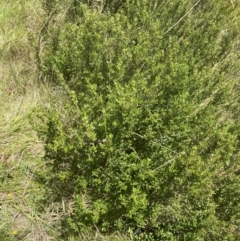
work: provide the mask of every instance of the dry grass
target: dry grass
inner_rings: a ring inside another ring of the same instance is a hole
[[[55,221],[49,212],[49,206],[41,214],[38,208],[39,200],[43,197],[45,187],[41,185],[34,180],[34,175],[41,167],[41,158],[43,154],[43,147],[29,122],[29,114],[38,104],[49,101],[49,91],[47,87],[37,83],[37,71],[34,58],[34,49],[32,41],[38,33],[42,20],[42,14],[40,6],[40,1],[31,0],[7,1],[2,0],[0,4],[0,94],[0,177],[0,200],[1,204],[0,217],[0,240],[57,240],[59,230],[51,227]]]

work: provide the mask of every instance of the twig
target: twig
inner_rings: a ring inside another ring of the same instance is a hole
[[[175,157],[169,160],[163,164],[154,169],[154,171],[155,171],[163,167],[167,166],[167,165],[172,163],[177,157],[180,157],[178,156]]]
[[[172,150],[168,148],[163,146],[163,145],[160,144],[162,147],[178,155],[164,163],[153,170],[155,171],[163,167],[167,166],[167,165],[172,163],[175,159],[181,156],[181,154],[177,154],[177,152],[173,151]],[[145,137],[135,132],[133,133],[143,139],[145,139]],[[159,144],[159,143],[152,141],[150,142],[155,143]],[[135,151],[134,148],[133,150]]]
[[[170,31],[179,23],[194,9],[200,2],[202,0],[198,0],[188,11],[187,13],[186,13],[174,24],[166,31],[165,31],[163,35],[165,35]]]

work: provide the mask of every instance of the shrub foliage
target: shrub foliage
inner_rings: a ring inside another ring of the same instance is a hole
[[[239,166],[239,120],[229,110],[235,95],[237,60],[237,40],[239,32],[237,28],[237,5],[232,5],[230,1],[166,1],[144,0],[106,1],[71,1],[60,25],[56,23],[59,13],[64,9],[58,1],[50,1],[44,0],[44,8],[53,13],[44,36],[46,43],[42,60],[42,75],[54,83],[63,87],[68,96],[61,103],[61,107],[54,107],[40,113],[39,131],[45,143],[45,161],[52,167],[48,174],[53,183],[55,195],[65,195],[74,202],[68,221],[74,231],[97,227],[101,232],[122,231],[133,231],[135,240],[238,240],[240,215],[239,174],[235,171]]]

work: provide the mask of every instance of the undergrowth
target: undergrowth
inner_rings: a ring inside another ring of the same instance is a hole
[[[73,112],[65,113],[69,106],[69,101],[76,100],[74,81],[71,75],[79,66],[74,56],[69,57],[73,64],[62,75],[51,65],[55,60],[63,70],[66,59],[45,58],[46,51],[52,52],[48,48],[52,41],[46,42],[45,36],[50,33],[58,40],[58,28],[63,26],[70,31],[60,36],[66,43],[68,38],[77,36],[84,39],[84,36],[80,36],[75,24],[62,25],[67,18],[70,22],[76,21],[77,11],[73,3],[78,1],[1,0],[0,5],[0,168],[0,241],[32,240],[41,241],[47,240],[66,241],[82,240],[87,241],[101,240],[106,241],[151,240],[151,232],[145,236],[142,227],[134,229],[131,225],[123,227],[125,221],[132,220],[144,224],[145,220],[141,213],[148,205],[146,195],[140,190],[145,188],[146,193],[155,197],[152,203],[152,216],[157,219],[155,212],[159,211],[155,205],[160,196],[154,190],[159,182],[146,167],[151,162],[141,150],[142,146],[147,146],[146,141],[151,139],[154,151],[162,148],[158,138],[148,126],[157,116],[157,112],[148,118],[147,105],[155,105],[150,92],[145,91],[143,82],[139,93],[137,83],[140,73],[137,73],[133,82],[126,86],[132,91],[126,94],[122,84],[116,84],[113,93],[103,87],[100,91],[112,98],[116,104],[121,100],[120,107],[127,112],[133,105],[134,110],[125,120],[125,129],[136,116],[141,115],[145,118],[145,124],[136,122],[136,131],[129,130],[123,142],[113,138],[109,130],[116,130],[119,125],[117,108],[111,106],[105,110],[106,99],[100,95],[91,103],[96,86],[85,86],[90,98],[85,100],[87,104],[92,103],[99,111],[98,115],[90,114],[99,128],[97,135],[101,137],[96,139],[90,125],[86,121],[89,116],[81,117],[89,132],[85,140],[92,140],[83,149],[87,158],[86,150],[96,152],[95,160],[106,160],[106,155],[111,156],[112,161],[118,160],[118,169],[113,165],[108,167],[109,172],[116,171],[116,175],[109,177],[107,172],[102,171],[101,167],[96,168],[90,181],[92,186],[98,188],[96,198],[92,200],[88,194],[95,192],[89,187],[82,192],[86,180],[77,180],[75,189],[67,189],[69,196],[62,192],[66,182],[72,183],[71,175],[64,164],[60,167],[61,171],[52,178],[51,173],[51,161],[48,166],[42,161],[45,154],[43,144],[32,127],[40,124],[37,115],[46,118],[43,114],[56,112],[50,117],[61,124],[61,116],[79,117]],[[228,220],[228,210],[221,211],[230,203],[231,214],[236,220],[238,214],[233,207],[238,205],[237,199],[231,198],[238,187],[232,174],[237,171],[227,163],[220,162],[220,155],[234,159],[238,155],[229,156],[219,151],[213,158],[221,168],[217,170],[211,165],[213,182],[207,181],[202,187],[212,186],[211,193],[217,184],[224,186],[232,182],[232,188],[219,189],[214,197],[219,205],[216,209],[221,215],[220,219],[231,224],[229,227],[222,225],[222,231],[231,229],[235,236],[239,238],[239,228],[234,220]],[[107,34],[111,35],[111,24],[115,24],[112,18],[108,23],[104,15],[109,10],[115,13],[123,8],[122,4],[110,2],[109,9],[96,1],[81,1],[92,4],[88,11],[85,7],[89,23],[95,29],[96,39],[104,41],[105,50],[98,44],[95,49],[103,54],[103,64],[112,59],[116,46],[127,43],[129,39],[120,32],[126,30],[120,26],[113,35],[117,34],[120,41],[105,42]],[[177,158],[182,166],[186,156],[193,167],[196,160],[201,163],[200,156],[204,154],[196,147],[197,138],[186,153],[179,144],[179,157],[175,152],[164,150],[166,162],[157,164],[153,167],[164,176],[163,170]],[[237,121],[239,110],[238,86],[228,84],[231,97],[218,111],[219,123]],[[218,129],[207,128],[209,117],[204,123],[205,128],[210,131],[217,141],[211,143],[210,149],[221,142],[225,148],[234,149],[235,139],[228,134],[229,131],[237,132],[238,126],[222,128],[223,132],[218,135]],[[101,219],[105,215],[110,217],[115,211],[119,211],[121,205],[128,210],[128,216],[122,217],[113,225],[124,231],[103,235],[104,228],[109,230],[109,224]],[[134,66],[128,65],[129,76],[118,75],[124,65],[134,54],[138,54],[143,50],[135,48],[136,52],[126,52],[126,54],[114,71],[110,73],[115,78],[129,78],[131,69],[134,73]],[[204,98],[199,100],[199,108],[194,109],[193,115],[198,115],[213,99]],[[163,207],[177,219],[181,208],[176,202],[172,210],[170,205]],[[86,217],[86,222],[92,225],[90,229],[80,229],[76,220],[80,217]],[[133,31],[128,45],[137,46],[136,34],[144,42],[144,35]],[[177,16],[173,17],[166,27],[167,32],[182,15],[181,9]],[[108,65],[100,66],[94,51],[91,58],[96,61],[94,68],[108,70]],[[153,185],[137,186],[140,178],[154,181]],[[115,196],[105,198],[110,191],[118,197],[117,201],[120,206],[110,207]],[[116,181],[125,194],[120,196],[110,182]],[[187,170],[193,179],[198,177],[193,168]],[[58,50],[64,54],[71,48],[71,44]],[[101,75],[89,78],[108,79],[104,70]],[[137,103],[129,101],[134,93],[137,97],[141,93]],[[144,51],[138,68],[144,70]],[[204,170],[207,164],[200,164],[201,174],[206,177]],[[172,177],[177,178],[175,166],[171,166]],[[75,123],[73,118],[70,122],[73,128],[67,131],[74,133]],[[124,179],[128,180],[131,175],[132,184],[126,187]],[[99,28],[106,34],[102,40],[98,34]],[[120,150],[124,156],[111,149],[112,144]],[[61,85],[67,79],[72,81],[68,87]],[[160,138],[164,142],[171,142],[167,135]],[[132,167],[135,171],[130,170],[126,161],[133,161]],[[149,129],[148,135],[143,135],[141,131]],[[98,185],[102,180],[106,181],[103,186]],[[49,82],[52,76],[56,77],[55,81]],[[173,189],[176,184],[169,179]],[[184,202],[179,193],[178,201]],[[91,172],[86,169],[85,178]],[[125,171],[127,176],[117,175]],[[87,80],[89,73],[83,71]],[[81,56],[81,52],[76,52],[76,57]],[[67,158],[72,158],[67,149]],[[110,46],[110,56],[106,51]],[[107,199],[107,210],[106,204],[101,201]],[[88,158],[92,166],[96,165]],[[134,165],[142,161],[142,165]],[[99,150],[93,150],[97,145]],[[80,173],[74,173],[74,178]],[[202,200],[205,205],[208,200]],[[149,58],[145,62],[154,60]],[[231,93],[230,85],[234,89]],[[218,89],[214,92],[217,96]],[[146,103],[146,99],[152,103]],[[142,109],[140,114],[139,105]],[[165,201],[174,202],[167,199]],[[138,236],[133,232],[138,232]]]

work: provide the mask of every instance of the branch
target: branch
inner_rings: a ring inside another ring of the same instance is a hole
[[[198,0],[188,11],[188,12],[183,15],[179,20],[166,31],[165,31],[163,35],[165,35],[170,31],[178,24],[193,10],[201,1],[202,0]]]
[[[176,158],[180,156],[180,155],[177,156],[169,160],[163,164],[154,169],[154,171],[155,171],[163,167],[167,166],[167,165],[172,163]]]

